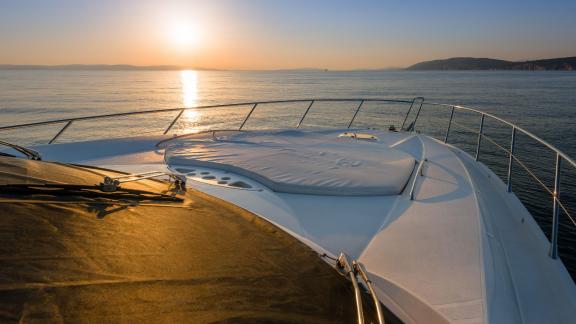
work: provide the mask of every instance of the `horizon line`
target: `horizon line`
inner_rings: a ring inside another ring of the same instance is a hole
[[[537,61],[565,59],[571,59],[576,58],[576,56],[570,56],[542,59],[520,60],[505,60],[492,58],[465,56],[453,57],[437,59],[425,60],[402,67],[379,67],[369,68],[363,67],[354,68],[332,69],[320,67],[275,68],[223,68],[201,67],[168,64],[148,65],[138,65],[121,63],[107,64],[97,63],[93,64],[85,63],[57,64],[4,64],[0,63],[0,70],[114,70],[118,71],[125,70],[130,70],[181,71],[186,70],[209,71],[343,71],[379,71],[408,70],[413,66],[424,63],[439,61],[446,61],[456,59],[486,59],[502,61],[513,63],[525,63]]]
[[[94,64],[74,63],[72,64],[0,64],[0,70],[32,70],[36,69],[57,70],[153,70],[178,71],[187,70],[210,71],[371,71],[394,70],[402,70],[408,67],[367,68],[335,69],[316,67],[286,68],[221,68],[201,67],[174,65],[163,64],[153,65],[115,64]]]

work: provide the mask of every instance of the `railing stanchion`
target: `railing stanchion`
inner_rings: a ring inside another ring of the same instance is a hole
[[[51,144],[55,142],[65,131],[73,122],[73,120],[69,120],[62,129],[47,143],[50,144]]]
[[[481,116],[480,126],[478,134],[477,146],[476,149],[475,160],[477,161],[479,160],[480,148],[483,131],[484,119],[485,115],[483,113]]]
[[[364,100],[361,100],[361,101],[356,110],[347,128],[350,128],[352,125],[356,117],[362,106],[364,102]]]
[[[403,130],[408,117],[414,104],[415,100],[419,98],[420,97],[414,97],[407,112],[401,125],[400,130]]]
[[[560,212],[559,208],[560,186],[560,177],[561,163],[562,159],[561,157],[557,152],[556,157],[556,162],[555,175],[553,197],[553,215],[552,224],[551,241],[550,246],[549,255],[552,259],[556,259],[558,256],[558,232]]]
[[[507,177],[507,192],[511,192],[512,190],[512,184],[511,180],[512,174],[512,169],[514,156],[515,148],[515,143],[516,127],[513,126],[512,129],[511,142],[510,146],[509,161]]]
[[[255,103],[244,120],[239,128],[239,130],[243,130],[242,129],[248,120],[255,109],[257,107],[258,103]]]
[[[316,100],[312,100],[297,125],[296,128],[299,128],[303,122],[305,118],[315,101]]]
[[[456,107],[452,106],[450,117],[446,133],[444,141],[444,143],[447,143],[451,126],[452,121],[454,113],[455,108]]]
[[[175,124],[179,119],[183,113],[184,113],[185,109],[181,109],[180,111],[163,133],[163,135],[167,134],[170,130]]]
[[[421,98],[420,105],[415,118],[412,126],[412,130],[416,132],[415,127],[424,102],[424,100],[425,99]]]

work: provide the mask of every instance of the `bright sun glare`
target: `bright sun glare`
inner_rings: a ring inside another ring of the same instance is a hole
[[[168,29],[168,36],[173,45],[180,50],[189,50],[193,48],[198,46],[199,40],[199,34],[197,29],[191,22],[185,21],[178,21],[171,24]]]

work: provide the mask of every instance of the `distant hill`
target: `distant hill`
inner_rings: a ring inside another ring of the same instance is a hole
[[[440,60],[427,61],[415,64],[407,68],[407,70],[530,70],[534,71],[545,70],[558,70],[571,71],[576,70],[576,57],[559,58],[517,62],[486,58],[459,57]]]

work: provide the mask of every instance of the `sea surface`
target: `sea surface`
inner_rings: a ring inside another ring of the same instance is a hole
[[[411,100],[416,97],[426,98],[419,115],[417,103],[406,121],[407,126],[418,117],[414,129],[444,140],[451,109],[427,104],[433,102],[470,107],[495,115],[529,131],[571,156],[576,158],[576,72],[540,72],[520,71],[450,72],[384,71],[380,72],[290,71],[257,72],[243,71],[53,71],[40,70],[16,71],[0,70],[0,126],[112,113],[182,107],[189,108],[208,105],[283,99],[332,98],[373,98]],[[554,178],[555,152],[518,131],[515,150],[518,159],[513,162],[512,187],[534,216],[549,237],[552,212],[552,196]],[[74,122],[57,141],[62,142],[85,139],[162,133],[179,111],[166,113]],[[226,129],[239,127],[252,105],[225,108],[187,110],[170,131],[178,134],[213,128]],[[488,165],[506,182],[507,176],[511,131],[510,126],[486,116],[483,128],[485,136],[481,141],[479,160]],[[244,128],[294,127],[310,103],[302,102],[293,104],[259,105]],[[352,127],[400,128],[409,104],[365,102]],[[302,127],[337,126],[346,127],[354,114],[359,101],[333,103],[315,102]],[[447,141],[475,156],[481,115],[456,109]],[[0,132],[0,139],[28,145],[47,143],[65,124],[46,126]],[[562,210],[560,217],[560,254],[576,279],[576,230],[569,216]],[[567,211],[576,219],[576,170],[563,162],[560,198]]]

